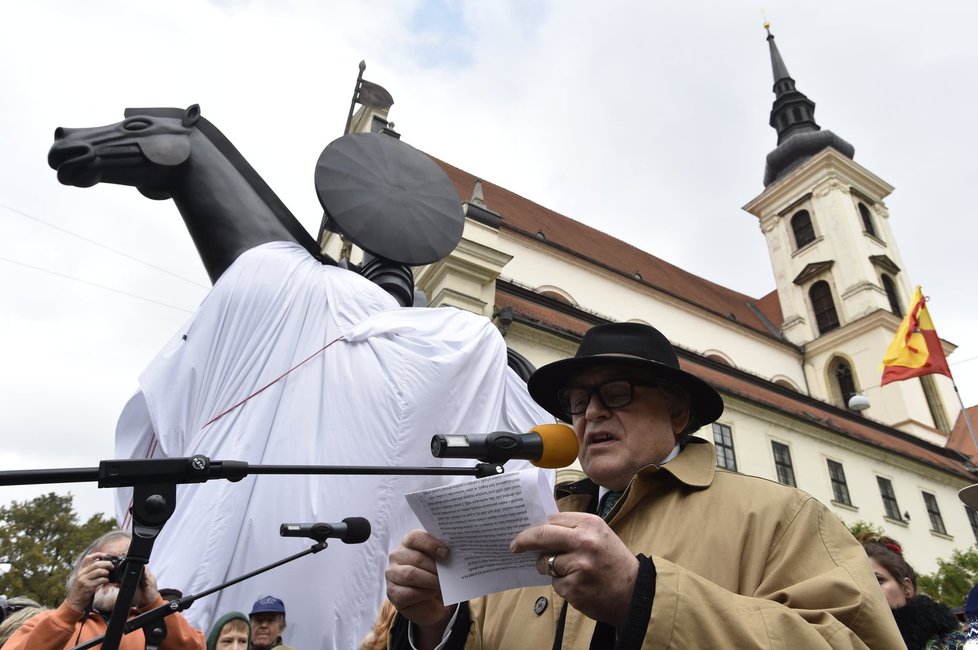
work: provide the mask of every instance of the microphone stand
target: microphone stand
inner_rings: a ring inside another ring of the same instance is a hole
[[[267,571],[307,555],[319,552],[328,546],[326,540],[322,539],[308,549],[245,574],[198,593],[177,599],[140,614],[127,621],[124,626],[124,635],[142,628],[147,639],[152,639],[158,644],[166,636],[165,625],[160,624],[165,617],[191,607],[196,600],[256,576]],[[75,646],[70,650],[85,650],[100,643],[108,636],[108,632],[93,638],[81,644]]]
[[[423,475],[470,475],[480,478],[504,472],[502,465],[479,462],[475,467],[465,468],[458,467],[398,468],[371,466],[263,465],[252,466],[242,461],[212,461],[202,454],[189,457],[150,459],[130,459],[101,461],[98,468],[72,468],[60,470],[25,470],[0,472],[0,486],[47,483],[98,481],[98,488],[131,486],[134,490],[131,511],[133,523],[130,547],[122,564],[122,579],[115,605],[108,621],[103,644],[103,650],[118,650],[134,597],[157,536],[176,508],[176,484],[202,483],[212,479],[225,479],[235,483],[249,474],[268,474]]]

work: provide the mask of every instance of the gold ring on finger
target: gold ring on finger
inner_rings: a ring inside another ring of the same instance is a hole
[[[555,560],[558,554],[554,554],[549,557],[547,561],[547,572],[552,578],[556,578],[563,577],[555,568]]]

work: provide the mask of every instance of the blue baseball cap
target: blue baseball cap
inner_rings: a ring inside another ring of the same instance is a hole
[[[283,601],[271,595],[266,595],[255,602],[249,615],[250,616],[261,613],[279,613],[284,615],[286,613]]]

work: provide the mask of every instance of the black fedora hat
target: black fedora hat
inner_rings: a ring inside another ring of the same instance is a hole
[[[563,420],[570,421],[570,417],[561,407],[557,398],[558,390],[567,386],[569,381],[582,372],[598,366],[613,364],[641,369],[647,377],[665,379],[679,386],[689,394],[691,421],[689,429],[694,430],[719,418],[724,407],[721,397],[709,384],[680,368],[675,350],[663,334],[651,326],[638,323],[613,323],[593,327],[585,333],[575,357],[554,362],[541,367],[532,374],[527,382],[530,396],[550,413]]]

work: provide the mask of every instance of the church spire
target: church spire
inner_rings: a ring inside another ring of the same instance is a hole
[[[768,155],[764,178],[765,187],[808,158],[827,147],[833,147],[848,158],[852,158],[854,154],[853,146],[829,130],[822,131],[814,119],[815,103],[795,88],[795,80],[790,76],[767,23],[764,23],[771,59],[774,82],[772,90],[775,94],[769,123],[778,133],[778,147]]]
[[[775,39],[769,28],[769,24],[765,24],[770,52],[774,80],[773,91],[776,96],[770,115],[770,125],[777,130],[779,145],[796,133],[819,131],[820,129],[814,118],[815,104],[802,93],[795,88],[795,81],[789,74],[775,42]]]
[[[792,79],[789,74],[778,49],[773,35],[770,30],[770,24],[766,22],[764,26],[768,34],[767,38],[772,62],[773,75],[775,84],[780,80],[785,79]]]

